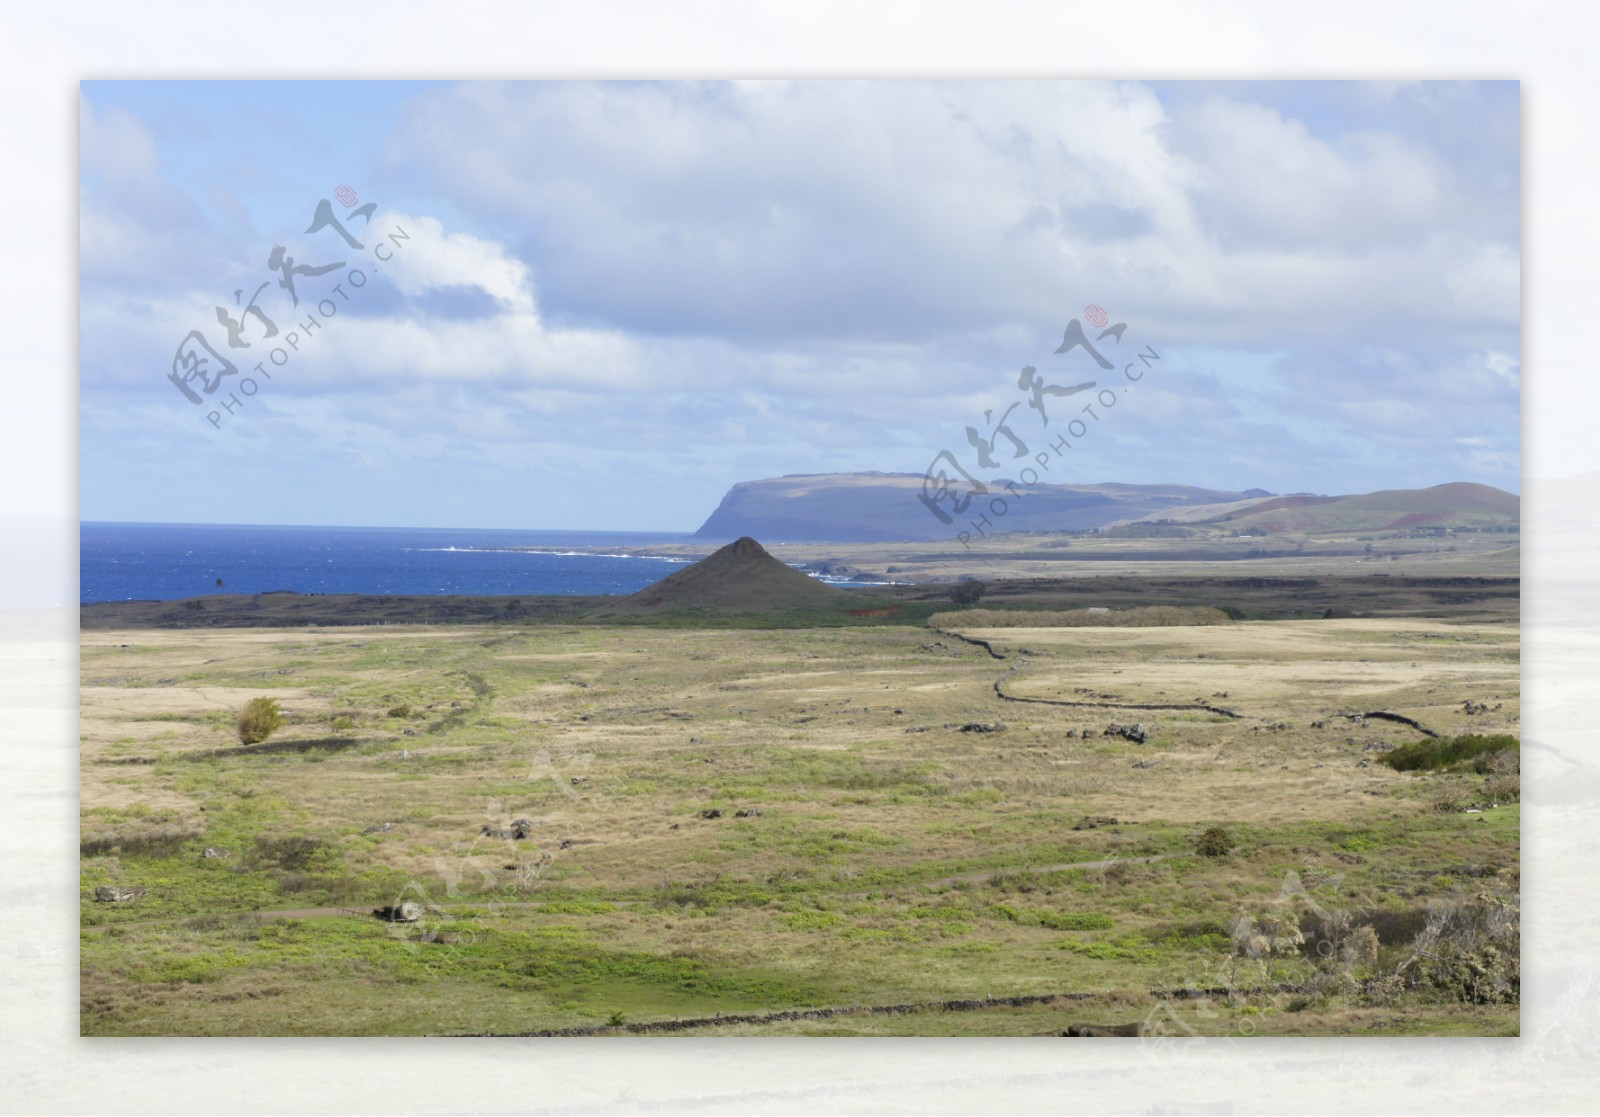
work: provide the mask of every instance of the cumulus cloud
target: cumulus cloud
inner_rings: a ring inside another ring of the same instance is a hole
[[[1520,295],[1515,92],[1467,83],[1374,89],[1362,85],[803,81],[711,83],[472,83],[431,88],[408,104],[367,172],[384,201],[346,270],[303,282],[307,301],[277,319],[288,332],[357,264],[368,276],[273,374],[220,454],[243,471],[238,445],[305,454],[363,486],[497,469],[608,477],[613,487],[657,477],[687,525],[732,482],[778,473],[878,468],[920,470],[941,446],[964,447],[964,427],[1017,402],[1021,365],[1066,378],[1071,358],[1054,355],[1064,324],[1092,300],[1129,325],[1124,344],[1163,352],[1162,374],[1140,384],[1075,461],[1083,480],[1170,481],[1324,491],[1468,478],[1516,486]],[[82,101],[84,430],[154,464],[176,428],[201,416],[163,381],[177,343],[191,327],[216,331],[215,308],[262,281],[272,243],[321,263],[332,233],[308,243],[300,204],[251,210],[223,177],[189,183],[171,170],[171,133],[92,95]],[[281,345],[248,322],[241,371]],[[242,154],[211,133],[218,166]],[[1476,145],[1461,115],[1482,119]]]

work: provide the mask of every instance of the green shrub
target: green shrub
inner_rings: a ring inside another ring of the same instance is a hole
[[[1230,853],[1237,844],[1232,834],[1225,828],[1218,826],[1213,826],[1202,832],[1195,842],[1197,852],[1206,857],[1222,857]]]
[[[1037,912],[1035,920],[1040,926],[1055,930],[1089,931],[1094,930],[1106,930],[1114,927],[1114,920],[1105,914],[1094,912],[1046,912]]]
[[[1498,754],[1505,753],[1514,758],[1519,754],[1520,743],[1516,737],[1506,734],[1474,735],[1426,739],[1401,746],[1385,754],[1381,761],[1397,771],[1426,770],[1444,770],[1468,768],[1481,773],[1487,773],[1491,767],[1504,767],[1504,763],[1495,759]]]
[[[409,718],[412,714],[412,708],[407,704],[401,704],[391,708],[387,712],[387,716],[391,718]]]
[[[286,722],[277,700],[265,697],[259,697],[248,700],[237,716],[237,732],[239,740],[245,745],[257,744],[266,740]]]

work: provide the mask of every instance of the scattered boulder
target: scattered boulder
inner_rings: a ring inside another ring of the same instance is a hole
[[[424,912],[422,905],[414,901],[407,901],[397,905],[390,905],[374,909],[372,913],[375,917],[390,922],[416,922],[421,918]]]
[[[1107,725],[1104,731],[1105,736],[1120,736],[1137,744],[1143,744],[1148,740],[1150,735],[1148,729],[1141,723],[1128,726],[1113,722]]]
[[[1119,824],[1119,820],[1115,817],[1099,815],[1090,815],[1085,817],[1072,828],[1076,830],[1085,830],[1097,828],[1101,826],[1114,826]]]
[[[207,859],[224,859],[231,856],[230,851],[214,846],[207,846],[203,852],[203,857]]]
[[[1069,1026],[1061,1035],[1065,1037],[1138,1037],[1144,1034],[1142,1022],[1117,1025],[1105,1025],[1083,1024]]]
[[[721,809],[709,808],[699,812],[699,816],[703,819],[717,819],[724,817],[724,813]]]
[[[396,824],[389,822],[384,822],[366,827],[362,832],[365,835],[369,835],[389,832],[396,828]]]
[[[499,828],[491,827],[485,824],[480,827],[480,834],[486,837],[510,840],[523,840],[530,837],[531,828],[535,823],[525,819],[517,819],[509,828]]]
[[[584,776],[575,776],[571,778],[570,783],[574,786],[580,785],[589,781],[590,777]]]
[[[1134,760],[1132,767],[1140,769],[1151,769],[1160,766],[1162,762],[1158,759],[1147,759]]]
[[[132,887],[104,885],[96,887],[94,897],[97,902],[120,903],[131,902],[137,900],[145,895],[146,891],[143,887]]]
[[[763,813],[759,808],[744,808],[735,812],[735,818],[748,818],[761,817]]]
[[[990,723],[969,722],[958,727],[958,731],[965,733],[990,733],[1003,731],[1005,727],[1002,722]]]

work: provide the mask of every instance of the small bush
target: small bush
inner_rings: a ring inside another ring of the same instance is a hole
[[[265,697],[250,699],[239,712],[237,720],[237,735],[243,745],[253,745],[264,741],[285,724],[285,720],[277,700]]]
[[[1237,843],[1232,834],[1223,827],[1213,826],[1201,833],[1195,842],[1197,852],[1206,857],[1219,857],[1226,856],[1236,847]]]
[[[1410,987],[1430,990],[1448,999],[1475,1004],[1516,1003],[1520,997],[1520,909],[1514,898],[1481,893],[1466,900],[1440,904],[1431,909],[1426,926],[1413,942],[1411,956],[1396,971]]]
[[[1520,776],[1513,775],[1493,778],[1488,781],[1485,788],[1485,794],[1489,802],[1497,804],[1515,803],[1520,801]]]
[[[980,600],[986,590],[984,583],[974,580],[960,584],[950,592],[950,599],[954,604],[963,605],[974,605]]]
[[[324,843],[315,838],[298,836],[270,837],[258,836],[255,840],[255,854],[259,862],[274,865],[286,871],[304,871],[310,864],[314,855],[324,847]]]
[[[412,713],[411,707],[407,704],[401,704],[391,708],[387,712],[387,716],[391,718],[398,718],[402,719],[411,717]]]

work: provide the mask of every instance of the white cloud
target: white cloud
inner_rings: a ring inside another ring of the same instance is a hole
[[[453,287],[478,288],[493,298],[506,312],[538,321],[528,267],[499,244],[464,232],[447,233],[437,218],[388,212],[376,214],[369,227],[378,230],[402,230],[408,237],[402,242],[394,242],[389,260],[383,264],[383,274],[407,296]]]

